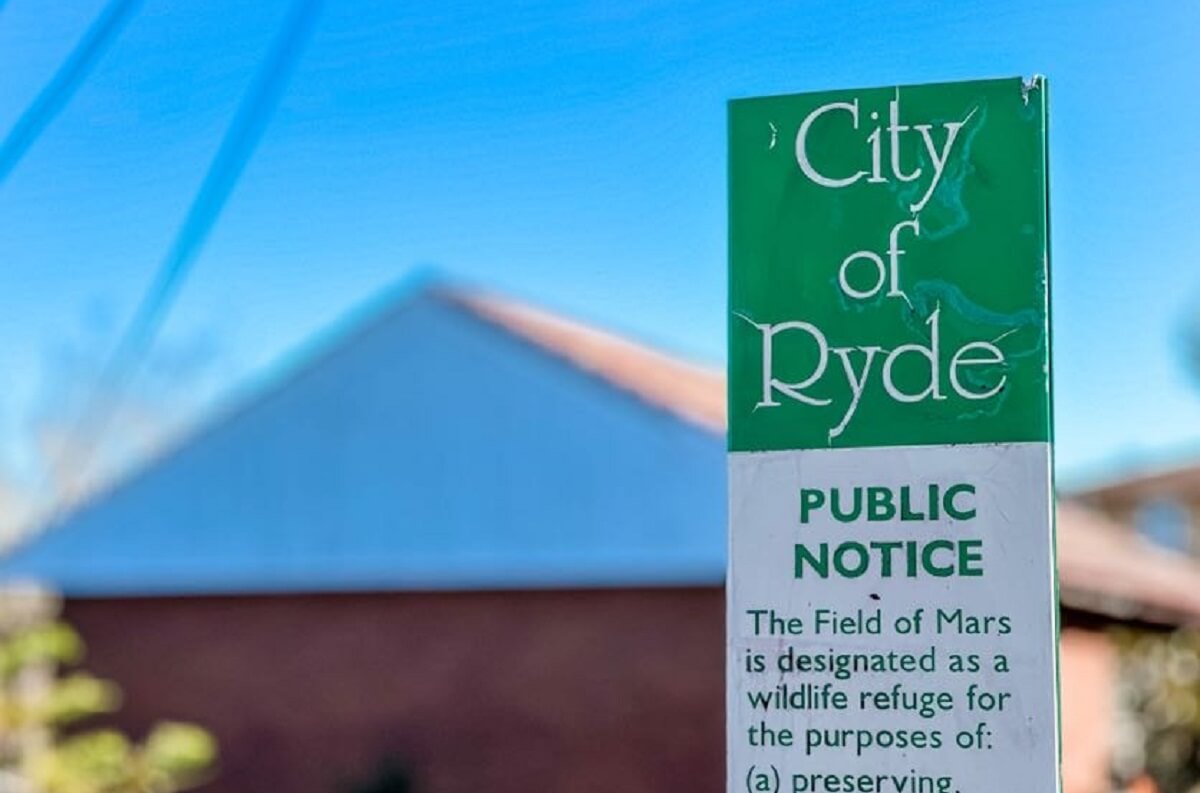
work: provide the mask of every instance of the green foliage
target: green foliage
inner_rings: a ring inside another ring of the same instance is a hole
[[[76,632],[66,624],[59,622],[42,623],[16,630],[0,643],[0,679],[8,681],[23,669],[32,665],[45,663],[70,664],[78,662],[83,656],[83,644]]]
[[[113,712],[120,706],[120,690],[111,683],[97,678],[85,672],[77,672],[55,682],[42,699],[36,718],[46,724],[64,726],[95,715]]]
[[[1181,630],[1170,634],[1124,631],[1115,634],[1121,665],[1119,689],[1122,722],[1119,726],[1115,760],[1117,777],[1126,780],[1145,774],[1153,779],[1161,793],[1200,793],[1200,633],[1194,630]]]
[[[148,772],[153,778],[161,780],[194,780],[200,778],[215,760],[217,752],[216,743],[210,734],[201,728],[188,724],[168,722],[157,726],[146,739],[142,751],[143,762]]]
[[[73,629],[57,620],[58,601],[48,596],[34,597],[28,590],[0,591],[0,789],[34,793],[174,793],[204,782],[215,762],[218,747],[210,734],[198,726],[170,722],[157,725],[141,744],[112,729],[76,730],[81,721],[116,711],[121,701],[117,686],[80,670],[63,675],[63,667],[78,663],[84,655],[84,643]]]
[[[30,774],[37,785],[48,793],[167,793],[184,789],[202,781],[207,770],[215,760],[216,746],[210,735],[202,729],[189,725],[168,723],[157,726],[142,745],[134,745],[123,735],[113,730],[97,730],[66,739],[54,751],[40,755]]]
[[[96,730],[63,740],[53,750],[40,753],[33,759],[28,772],[37,787],[50,793],[95,793],[136,789],[125,786],[135,767],[132,748],[127,738],[114,730]]]

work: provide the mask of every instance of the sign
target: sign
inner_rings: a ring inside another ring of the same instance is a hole
[[[729,793],[1048,793],[1059,791],[1057,707],[1057,605],[1054,567],[1049,358],[1046,85],[1039,77],[734,100],[730,105],[730,242],[729,395],[730,552],[728,579],[728,789]]]

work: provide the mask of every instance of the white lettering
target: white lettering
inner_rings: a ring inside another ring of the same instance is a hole
[[[951,359],[949,370],[950,381],[954,390],[964,398],[975,400],[987,399],[999,393],[1005,386],[1007,375],[1003,375],[994,387],[982,392],[972,391],[961,384],[958,372],[958,366],[991,365],[1003,364],[1005,359],[1001,350],[990,342],[979,341],[969,343],[960,348]],[[964,358],[965,354],[973,350],[982,350],[989,354],[987,358]]]
[[[931,159],[934,170],[933,178],[923,197],[917,203],[910,205],[910,211],[917,213],[923,209],[936,189],[943,175],[945,167],[955,140],[959,132],[975,113],[974,109],[960,122],[949,122],[943,125],[946,129],[946,137],[940,156],[932,139],[931,124],[922,124],[913,126],[921,135]]]
[[[762,399],[755,407],[774,407],[781,404],[774,399],[774,392],[778,391],[791,398],[815,406],[822,406],[830,404],[831,400],[808,396],[802,392],[821,378],[828,364],[828,346],[824,335],[818,328],[810,323],[801,321],[791,321],[773,325],[769,324],[751,323],[762,332]],[[790,330],[798,330],[806,332],[816,341],[818,352],[818,359],[813,371],[807,379],[797,383],[785,383],[773,376],[774,338],[776,334]]]
[[[858,100],[851,103],[841,102],[830,103],[817,108],[804,119],[798,130],[795,143],[795,155],[801,171],[813,182],[824,187],[835,188],[847,187],[858,181],[868,171],[858,171],[854,176],[843,178],[832,178],[824,176],[814,168],[808,157],[806,139],[811,125],[825,113],[837,110],[848,112],[851,116],[853,123],[853,129],[857,130],[859,125]]]
[[[900,160],[900,134],[909,130],[909,126],[900,124],[899,118],[900,108],[899,92],[897,89],[896,96],[889,104],[889,124],[888,129],[891,142],[891,162],[893,175],[901,182],[910,182],[919,178],[922,173],[922,168],[918,167],[910,173],[904,173]]]
[[[940,147],[934,142],[933,123],[907,124],[901,122],[901,101],[898,93],[889,103],[886,129],[889,152],[890,178],[882,173],[883,129],[877,123],[866,137],[872,170],[859,170],[850,176],[838,177],[825,175],[814,166],[808,154],[807,139],[812,125],[826,113],[843,112],[850,116],[853,130],[860,130],[860,112],[858,99],[848,102],[833,102],[818,107],[806,116],[798,129],[795,142],[795,158],[802,172],[813,183],[833,189],[848,187],[857,183],[866,175],[868,183],[887,183],[892,179],[904,183],[916,181],[926,174],[926,170],[918,165],[907,171],[902,160],[902,149],[906,133],[916,131],[930,160],[932,176],[919,200],[909,206],[910,212],[917,214],[928,204],[943,178],[954,146],[960,133],[976,112],[973,108],[962,121],[945,122],[940,125],[945,130],[945,137]],[[873,111],[869,114],[872,120],[877,120],[880,113]]]
[[[851,254],[843,260],[838,273],[838,279],[839,285],[844,294],[855,299],[869,299],[878,293],[887,279],[886,269],[882,258],[877,254],[868,250],[863,250]],[[849,282],[848,271],[851,263],[859,259],[873,261],[876,271],[876,280],[873,286],[865,290],[855,289]]]
[[[833,352],[841,359],[852,394],[852,399],[842,419],[838,425],[829,431],[829,440],[838,437],[849,423],[856,411],[867,382],[869,374],[875,355],[883,350],[876,346],[858,347],[864,354],[864,360],[861,375],[856,377],[850,356],[853,348],[833,348]]]
[[[899,232],[905,228],[912,228],[915,237],[920,235],[919,219],[900,222],[893,227],[889,235],[889,247],[888,251],[890,266],[891,283],[888,295],[904,298],[904,293],[899,287],[899,257],[906,252],[898,247]]]

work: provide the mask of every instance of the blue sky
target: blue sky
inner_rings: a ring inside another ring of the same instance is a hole
[[[1056,409],[1059,468],[1069,478],[1200,449],[1200,379],[1190,380],[1181,363],[1178,334],[1189,307],[1200,305],[1200,49],[1200,4],[1186,2],[732,3],[553,2],[522,5],[328,0],[290,86],[165,325],[155,361],[160,380],[185,385],[164,395],[190,414],[266,375],[291,350],[384,287],[426,266],[611,327],[717,365],[723,361],[725,278],[725,99],[757,94],[1040,73],[1050,76]],[[287,0],[210,0],[202,4],[145,0],[97,67],[0,188],[0,422],[4,456],[18,468],[30,460],[28,427],[62,389],[63,373],[111,347],[169,244],[241,97],[287,11]],[[7,0],[0,11],[0,131],[7,131],[104,6],[98,1]]]

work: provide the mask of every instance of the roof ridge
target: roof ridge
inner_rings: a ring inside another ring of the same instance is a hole
[[[1073,497],[1086,499],[1114,490],[1147,485],[1182,476],[1200,476],[1200,457],[1193,445],[1186,450],[1177,451],[1173,457],[1133,463],[1119,467],[1115,466],[1093,477],[1082,477],[1079,482],[1070,487],[1069,491]]]
[[[1135,611],[1151,622],[1184,622],[1194,624],[1200,620],[1200,595],[1193,585],[1200,572],[1200,562],[1188,555],[1154,545],[1099,510],[1068,496],[1056,498],[1058,565],[1063,601],[1099,613],[1105,612],[1118,617],[1128,617]]]
[[[341,313],[331,322],[319,328],[267,364],[264,369],[234,384],[191,424],[176,431],[147,456],[84,491],[76,498],[49,505],[32,516],[31,520],[0,544],[0,561],[67,523],[79,514],[96,506],[137,481],[163,463],[271,400],[387,322],[425,297],[434,296],[445,289],[446,277],[431,268],[423,268],[412,272]]]
[[[438,289],[436,293],[488,323],[653,406],[714,434],[723,434],[726,429],[725,373],[689,362],[612,332],[571,320],[549,311],[479,290],[451,287]]]
[[[456,309],[460,309],[599,378],[609,384],[714,433],[724,433],[724,375],[681,360],[612,333],[590,327],[529,305],[456,283],[436,272],[417,271],[355,306],[268,365],[267,370],[232,388],[209,413],[170,439],[148,457],[84,493],[80,498],[36,514],[23,531],[0,546],[0,558],[12,553],[132,484],[158,465],[272,399],[425,296],[438,299]],[[684,380],[685,398],[668,393],[671,379]]]

